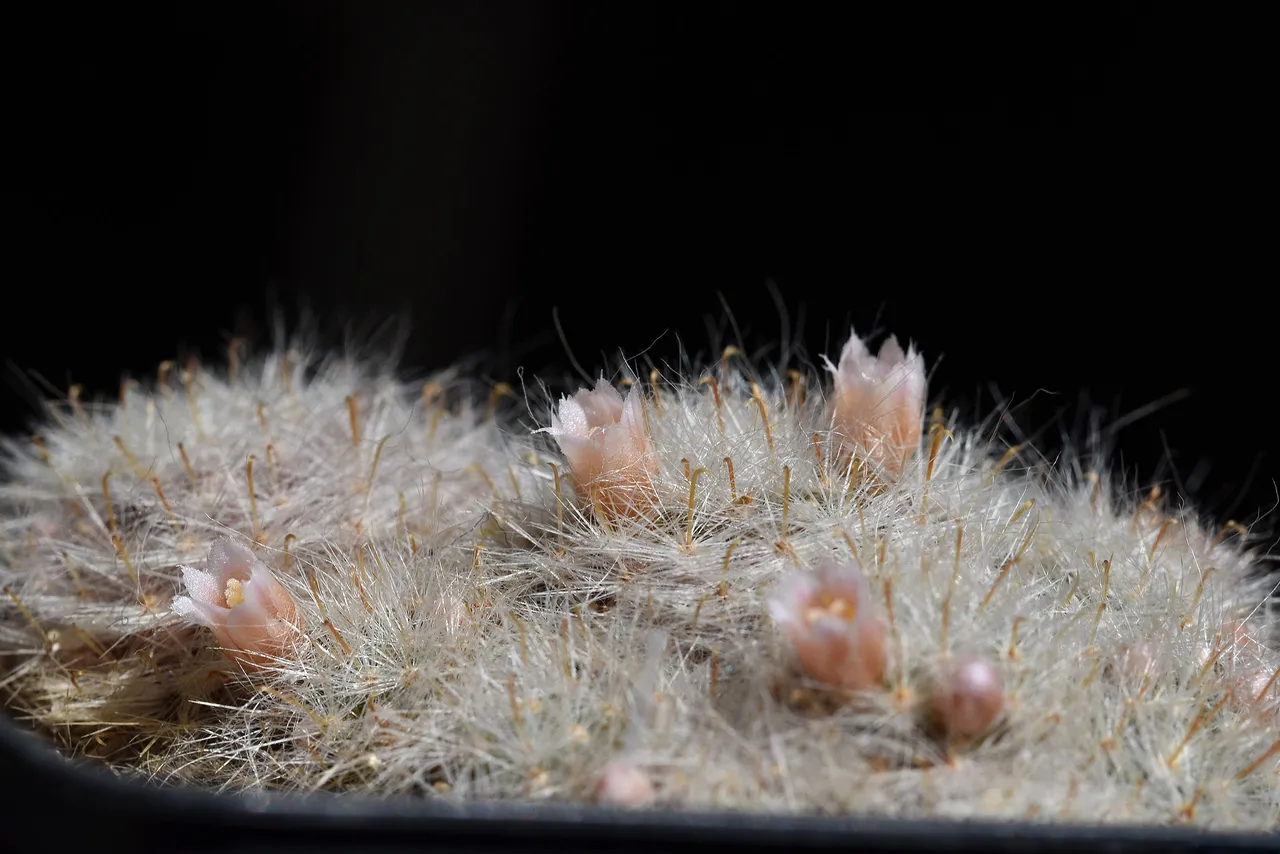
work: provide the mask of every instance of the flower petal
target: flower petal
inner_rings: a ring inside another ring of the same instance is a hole
[[[877,355],[878,360],[883,363],[887,363],[892,366],[905,361],[905,355],[896,337],[892,336],[882,343]]]
[[[185,596],[178,596],[173,599],[170,606],[172,613],[182,617],[190,622],[212,628],[219,624],[226,609]]]
[[[868,372],[872,366],[872,361],[870,353],[862,339],[853,333],[842,350],[837,369],[838,373],[851,373],[861,375]]]
[[[251,606],[261,610],[266,614],[273,615],[277,612],[272,589],[278,585],[269,568],[260,562],[256,562],[252,568],[249,580],[241,585],[245,602],[236,608]]]
[[[870,589],[865,577],[853,564],[842,564],[828,558],[821,563],[817,571],[818,582],[825,591],[850,601],[859,611],[869,597]]]
[[[193,600],[220,607],[225,607],[225,592],[224,587],[215,576],[202,570],[184,566],[179,566],[187,593]]]
[[[266,565],[260,562],[250,585],[256,587],[262,592],[256,595],[264,595],[264,607],[278,620],[288,623],[298,623],[295,603],[291,594]]]
[[[806,574],[796,573],[784,579],[775,590],[768,603],[769,611],[775,622],[785,626],[800,625],[804,619],[804,611],[815,591],[814,581]]]
[[[588,417],[584,409],[576,399],[567,397],[562,397],[559,404],[557,413],[553,415],[552,420],[551,434],[558,439],[563,435],[585,437],[589,431]]]
[[[253,566],[258,560],[252,550],[224,536],[211,544],[208,563],[210,572],[215,577],[220,588],[225,588],[226,581],[231,578],[236,578],[243,582],[248,580]]]
[[[575,396],[575,400],[585,413],[589,428],[605,427],[617,423],[622,416],[623,399],[614,387],[602,377],[591,391],[581,390]]]
[[[265,609],[246,603],[229,611],[225,621],[225,630],[235,646],[242,650],[256,652],[270,652],[278,650],[286,627],[267,613]]]

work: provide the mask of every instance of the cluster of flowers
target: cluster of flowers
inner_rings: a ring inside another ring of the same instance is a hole
[[[771,616],[790,644],[800,665],[813,679],[849,694],[885,687],[887,661],[885,625],[869,594],[868,582],[856,567],[827,561],[814,572],[799,570],[779,586],[770,601]],[[855,334],[844,347],[834,373],[830,418],[843,455],[885,479],[894,479],[920,444],[926,389],[924,362],[912,347],[906,351],[891,337],[874,356]],[[567,461],[580,499],[606,518],[639,513],[656,498],[653,480],[657,473],[638,392],[634,388],[624,397],[603,379],[593,388],[562,399],[548,429]],[[187,595],[174,599],[173,612],[212,630],[228,656],[250,668],[285,653],[301,626],[299,614],[287,591],[249,548],[221,539],[211,547],[207,570],[182,567]],[[1004,691],[997,669],[979,658],[959,657],[946,661],[935,676],[930,708],[931,722],[951,740],[974,739],[990,729],[1003,710]],[[608,768],[596,793],[600,801],[633,805],[649,801],[651,793],[641,773],[626,767]]]

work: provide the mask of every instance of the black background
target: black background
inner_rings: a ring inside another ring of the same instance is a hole
[[[936,367],[932,395],[983,416],[1007,396],[1023,429],[1053,434],[1082,420],[1084,398],[1120,423],[1117,461],[1143,490],[1159,480],[1223,519],[1269,510],[1276,497],[1269,297],[1275,269],[1260,262],[1267,193],[1261,57],[1245,45],[1261,24],[1192,4],[679,4],[424,2],[46,6],[8,18],[4,61],[6,276],[4,429],[26,429],[34,372],[60,389],[75,381],[112,395],[124,371],[141,376],[186,347],[217,358],[233,334],[264,335],[273,308],[314,311],[334,336],[406,310],[413,319],[407,365],[426,370],[478,352],[485,378],[513,381],[517,367],[555,380],[571,370],[551,317],[555,307],[575,356],[592,372],[621,353],[670,360],[681,346],[708,353],[730,307],[752,348],[782,339],[833,356],[850,327],[913,339]],[[1140,420],[1124,416],[1183,393]]]

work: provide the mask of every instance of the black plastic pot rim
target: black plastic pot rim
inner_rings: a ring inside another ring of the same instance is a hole
[[[56,802],[62,815],[70,803],[99,840],[122,834],[155,837],[160,850],[384,851],[413,848],[434,850],[614,850],[731,847],[741,850],[974,851],[1127,851],[1142,852],[1280,850],[1280,834],[1207,831],[1193,828],[951,820],[848,819],[745,813],[673,812],[549,804],[477,803],[455,807],[440,801],[407,798],[377,799],[361,795],[270,793],[214,793],[190,787],[153,786],[119,777],[107,769],[59,754],[48,742],[0,715],[0,755],[7,783],[17,783],[35,802]]]

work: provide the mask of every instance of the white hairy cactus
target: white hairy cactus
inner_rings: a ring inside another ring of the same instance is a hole
[[[877,360],[856,340],[834,373],[769,381],[729,353],[695,376],[627,376],[558,402],[547,393],[514,407],[504,387],[476,394],[452,374],[413,384],[376,365],[282,349],[219,369],[163,366],[155,382],[122,386],[119,401],[57,403],[34,439],[9,440],[2,503],[0,651],[9,706],[75,753],[96,756],[124,772],[221,790],[259,788],[476,799],[591,801],[639,807],[1205,825],[1269,830],[1280,816],[1277,666],[1266,580],[1240,529],[1213,530],[1153,495],[1130,500],[1079,459],[1049,469],[936,411],[926,421],[922,358],[893,344]]]

